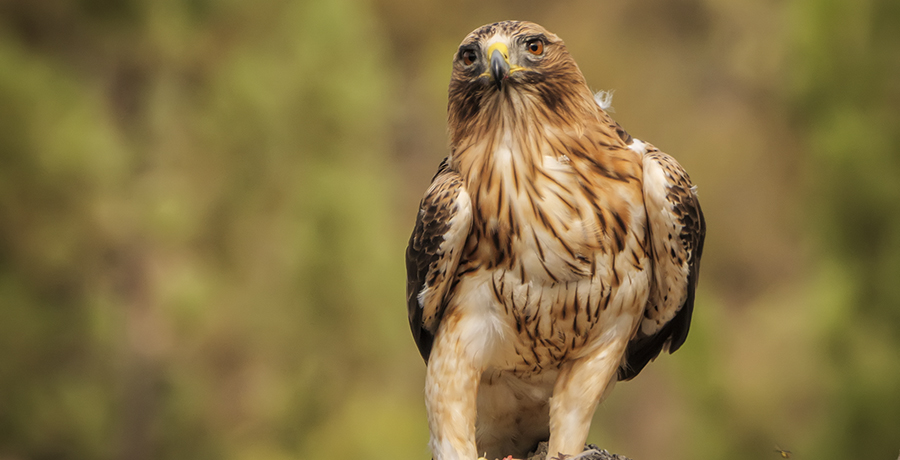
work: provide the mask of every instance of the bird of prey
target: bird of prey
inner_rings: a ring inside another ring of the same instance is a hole
[[[414,339],[427,365],[425,394],[431,449],[436,460],[516,457],[522,458],[541,441],[549,440],[548,458],[582,452],[595,408],[617,381],[631,379],[662,351],[675,352],[688,335],[706,226],[695,189],[685,171],[674,158],[627,134],[599,105],[561,39],[535,23],[509,21],[485,25],[465,37],[454,57],[448,103],[450,149],[422,200],[406,253],[408,318]]]

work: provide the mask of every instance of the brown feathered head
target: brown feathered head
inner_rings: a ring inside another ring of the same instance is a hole
[[[534,114],[543,118],[542,122],[563,125],[571,123],[599,110],[580,70],[568,52],[562,40],[539,25],[530,22],[506,21],[482,26],[471,33],[463,40],[454,58],[449,92],[448,119],[452,147],[456,147],[462,138],[476,131],[495,128],[500,123],[518,123],[526,120],[516,120],[516,114]]]

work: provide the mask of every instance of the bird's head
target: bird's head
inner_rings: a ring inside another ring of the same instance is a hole
[[[537,24],[517,21],[506,21],[483,26],[470,33],[462,42],[454,57],[449,93],[448,116],[451,132],[451,143],[455,144],[459,135],[472,132],[473,124],[485,128],[523,114],[542,114],[550,119],[544,121],[557,123],[580,118],[587,111],[597,111],[597,106],[581,72],[560,38]]]

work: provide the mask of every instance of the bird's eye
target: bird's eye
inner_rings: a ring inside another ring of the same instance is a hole
[[[476,60],[477,56],[474,50],[468,49],[470,50],[464,50],[461,55],[463,62],[466,66],[472,65]]]
[[[539,39],[533,39],[526,42],[526,47],[529,52],[534,55],[538,55],[542,54],[544,46],[543,42]]]

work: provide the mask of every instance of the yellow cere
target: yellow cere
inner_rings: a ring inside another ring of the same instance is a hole
[[[512,65],[509,61],[509,52],[508,48],[505,43],[500,42],[496,42],[489,47],[486,54],[488,61],[495,50],[499,50],[504,59],[510,67],[509,70],[509,74],[511,74],[518,71],[525,70],[523,67],[516,65]],[[482,76],[487,76],[491,75],[489,70],[480,75]]]
[[[495,50],[499,50],[506,61],[509,63],[509,54],[508,47],[504,43],[500,42],[496,42],[490,46],[487,51],[487,56],[489,60]]]

